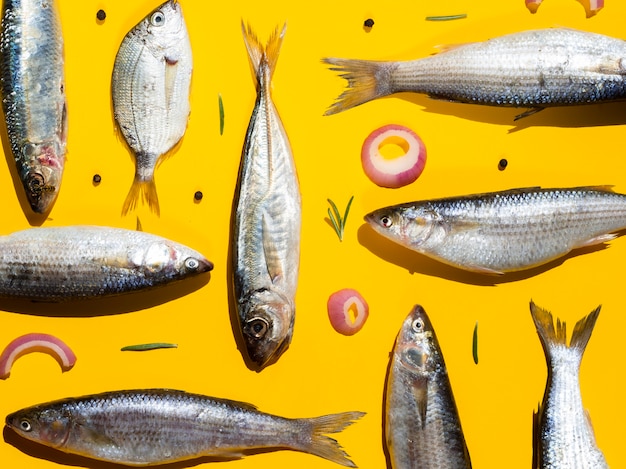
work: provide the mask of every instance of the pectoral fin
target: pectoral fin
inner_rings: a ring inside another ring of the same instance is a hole
[[[428,395],[428,380],[425,378],[417,378],[413,383],[413,393],[415,400],[422,429],[425,428],[426,422],[427,405]]]
[[[273,284],[275,284],[284,276],[284,268],[274,240],[271,234],[272,219],[270,215],[265,212],[262,217],[262,242],[266,266],[268,273]]]
[[[615,234],[604,234],[584,241],[580,244],[574,247],[579,248],[592,246],[602,244],[610,241],[616,238],[618,236]]]

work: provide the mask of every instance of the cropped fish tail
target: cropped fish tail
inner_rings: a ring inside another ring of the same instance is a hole
[[[333,58],[324,58],[323,62],[332,66],[329,70],[339,72],[341,77],[348,81],[348,88],[339,96],[334,104],[326,111],[324,115],[332,115],[378,98],[395,92],[391,87],[392,79],[392,73],[396,66],[395,62],[386,62]]]
[[[569,347],[567,345],[566,328],[566,324],[557,318],[556,329],[554,325],[552,314],[548,311],[537,306],[531,300],[530,307],[532,316],[548,362],[550,362],[552,354],[552,350],[557,347],[567,347],[576,352],[581,359],[592,333],[593,329],[601,308],[600,306],[576,323],[572,336]]]
[[[362,412],[344,412],[346,413],[332,414],[310,419],[304,419],[303,422],[310,426],[309,432],[302,431],[299,450],[315,455],[347,467],[357,467],[342,448],[336,440],[325,435],[340,432],[345,428],[366,414]]]
[[[286,23],[280,31],[277,28],[270,37],[266,46],[261,43],[249,24],[245,26],[242,21],[242,30],[251,68],[258,88],[260,81],[264,75],[266,68],[269,74],[268,79],[270,81],[275,69],[283,39],[286,31]]]
[[[122,210],[123,217],[136,208],[137,204],[140,199],[149,206],[152,212],[159,216],[160,216],[160,211],[158,197],[155,182],[153,178],[147,180],[136,177],[124,203]]]

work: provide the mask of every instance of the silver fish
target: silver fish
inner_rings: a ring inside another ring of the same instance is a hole
[[[592,33],[563,28],[554,28],[520,32],[451,48],[433,56],[411,61],[393,61],[383,62],[330,58],[323,60],[348,81],[349,87],[325,114],[333,114],[381,97],[401,92],[414,92],[426,94],[433,98],[458,102],[500,106],[527,107],[533,109],[519,118],[546,107],[603,102],[626,99],[626,41]]]
[[[579,379],[579,371],[582,358],[600,311],[600,306],[576,323],[569,346],[567,346],[566,324],[557,319],[555,330],[552,314],[531,302],[530,309],[546,358],[548,369],[548,377],[542,404],[535,415],[534,438],[534,447],[535,459],[533,467],[540,469],[603,469],[608,468],[606,460],[597,446],[589,415],[583,407]]]
[[[33,211],[37,213],[48,213],[58,196],[64,167],[66,150],[67,120],[65,89],[63,39],[58,11],[55,0],[3,0],[0,42],[0,60],[1,66],[0,89],[9,143],[26,196]]]
[[[173,148],[184,135],[190,111],[189,95],[192,71],[192,55],[189,37],[180,4],[175,0],[168,0],[148,15],[127,34],[121,44],[115,60],[112,81],[112,91],[114,115],[123,136],[134,154],[136,162],[135,179],[123,206],[123,215],[135,208],[139,198],[146,202],[155,213],[160,213],[154,177],[154,170],[161,157]]]
[[[25,438],[62,451],[104,461],[135,466],[151,466],[204,457],[213,457],[234,459],[243,457],[255,450],[274,449],[289,449],[309,453],[348,467],[356,467],[336,441],[325,435],[339,432],[365,414],[360,412],[349,412],[312,418],[290,419],[261,412],[250,404],[166,389],[118,391],[61,400],[20,410],[6,417],[6,425]]]
[[[234,204],[232,244],[233,280],[239,326],[250,358],[260,369],[277,360],[287,348],[291,340],[295,315],[295,298],[298,276],[300,248],[301,202],[296,169],[287,135],[271,97],[271,78],[275,68],[285,29],[279,34],[277,30],[264,48],[250,28],[242,25],[245,41],[257,86],[257,98],[244,143]]]
[[[470,456],[465,441],[443,356],[433,327],[424,309],[417,304],[404,321],[396,340],[386,385],[386,402],[385,437],[392,469],[454,469],[471,468]]]
[[[94,226],[69,226],[32,228],[0,237],[0,298],[20,298],[46,302],[84,299],[114,295],[153,288],[211,270],[213,266],[203,255],[183,245],[153,234],[117,228]]]
[[[617,235],[612,233],[626,228],[626,195],[615,193],[607,186],[555,189],[528,188],[407,203],[380,209],[366,215],[365,219],[377,232],[411,249],[453,266],[471,271],[490,274],[518,271],[541,265],[565,255],[573,249],[600,244],[614,239]]]

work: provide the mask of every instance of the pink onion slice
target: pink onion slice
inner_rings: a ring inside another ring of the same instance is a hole
[[[365,140],[362,147],[361,158],[363,169],[370,180],[381,187],[392,188],[399,188],[414,182],[421,174],[424,169],[426,161],[426,148],[423,142],[415,132],[407,127],[395,124],[389,124],[373,131]],[[395,158],[385,158],[380,150],[384,145],[396,143],[405,153]]]
[[[604,7],[604,0],[589,0],[589,15],[594,15],[600,10]]]
[[[20,357],[26,354],[34,352],[42,352],[50,355],[57,360],[63,371],[68,371],[73,367],[76,361],[76,356],[68,346],[61,340],[49,334],[37,333],[29,333],[15,339],[9,343],[0,356],[0,379],[8,379],[13,363]]]
[[[327,306],[329,318],[332,326],[336,331],[344,335],[353,335],[361,329],[367,320],[369,313],[369,308],[367,303],[360,293],[354,289],[346,288],[332,294],[328,299]]]

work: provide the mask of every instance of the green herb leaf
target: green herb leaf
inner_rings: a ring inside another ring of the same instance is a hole
[[[178,346],[177,344],[169,343],[147,343],[145,344],[141,344],[125,346],[126,347],[121,348],[121,351],[146,351],[165,348],[177,348]]]
[[[467,14],[456,14],[458,15],[453,15],[433,16],[429,16],[425,17],[426,21],[447,21],[461,19],[467,18]]]
[[[335,203],[330,199],[326,199],[331,206],[327,211],[330,220],[341,242],[343,239],[343,235],[347,219],[349,212],[354,196],[352,196],[349,201],[346,207],[343,218],[342,217]]]
[[[221,94],[218,94],[219,115],[220,117],[220,135],[223,135],[224,125],[224,107],[222,98]]]
[[[475,326],[473,334],[473,344],[472,348],[473,358],[475,364],[478,364],[478,320],[475,325]]]

